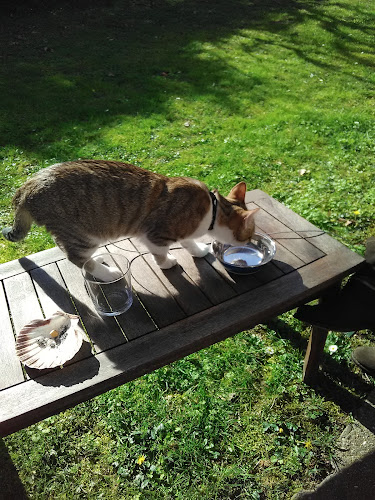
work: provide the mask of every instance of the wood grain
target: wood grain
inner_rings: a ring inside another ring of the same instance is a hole
[[[211,303],[196,284],[189,277],[184,270],[184,255],[180,251],[178,264],[172,268],[164,271],[159,268],[150,254],[146,254],[144,258],[147,263],[160,281],[179,305],[186,315],[191,315],[196,313],[211,306]]]
[[[56,263],[51,263],[39,268],[33,269],[30,273],[34,285],[36,290],[39,301],[45,316],[49,317],[59,310],[72,314],[77,314],[77,312]],[[65,365],[74,363],[86,357],[92,356],[92,351],[91,346],[88,342],[84,342],[79,350],[72,359],[67,361]],[[28,369],[28,374],[34,378],[40,375],[37,370],[32,370]],[[80,319],[80,327],[83,328],[82,322]]]
[[[287,226],[268,213],[262,208],[256,215],[256,224],[259,229],[269,235],[290,252],[305,263],[312,262],[326,254],[309,241],[304,238],[305,233],[297,234],[296,230],[303,231],[303,227],[307,227],[310,231],[306,233],[307,236],[313,234],[315,237],[320,231],[316,228],[317,232],[312,233],[310,226],[303,225],[299,221],[297,229],[294,225]],[[256,204],[250,204],[250,206],[255,205]]]
[[[76,314],[75,308],[58,268],[56,262],[45,266],[34,269],[30,273],[32,279],[43,310],[46,317],[52,316],[58,309],[71,314]]]
[[[4,280],[4,287],[6,294],[12,319],[16,334],[29,322],[35,319],[43,319],[43,314],[30,276],[27,272],[22,274],[18,274]]]
[[[287,227],[292,229],[295,233],[300,232],[302,236],[314,246],[322,252],[326,254],[344,247],[342,244],[311,223],[276,200],[260,190],[255,190],[247,193],[246,198],[247,203],[255,203],[265,211]],[[296,242],[297,240],[292,239],[292,242]],[[283,244],[285,244],[285,240],[283,240]]]
[[[257,279],[257,273],[248,275],[241,275],[230,273],[226,270],[219,260],[216,259],[212,254],[208,254],[205,259],[211,266],[228,285],[235,291],[236,295],[243,293],[261,286],[261,281]]]
[[[64,253],[57,247],[54,247],[26,257],[16,260],[11,261],[0,265],[0,279],[4,279],[39,267],[47,264],[52,263],[65,257]]]
[[[0,283],[0,316],[1,320],[0,339],[1,344],[0,353],[0,390],[2,389],[24,381],[24,376],[20,361],[17,359],[15,352],[15,338],[9,315],[3,286]]]
[[[116,243],[116,251],[121,252],[131,261],[132,279],[132,284],[139,298],[146,308],[156,325],[161,328],[181,319],[186,317],[185,313],[164,285],[156,275],[130,240],[125,240]]]
[[[237,294],[224,278],[203,258],[194,258],[189,254],[187,250],[183,248],[179,248],[171,251],[172,254],[177,258],[178,262],[182,262],[182,266],[185,272],[193,282],[197,285],[212,304],[218,304],[233,297]]]

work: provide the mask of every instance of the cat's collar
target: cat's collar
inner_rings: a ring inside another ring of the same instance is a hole
[[[209,193],[212,201],[212,209],[213,207],[212,214],[212,218],[211,223],[208,229],[208,230],[212,230],[213,229],[216,218],[217,209],[217,205],[218,201],[214,193],[210,191]]]

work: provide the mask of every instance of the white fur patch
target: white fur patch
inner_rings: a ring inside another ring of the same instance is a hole
[[[93,267],[92,274],[93,276],[100,281],[107,282],[111,282],[121,278],[123,274],[117,267],[113,266],[108,266],[99,262],[95,262],[94,269]]]
[[[203,257],[209,253],[210,249],[210,245],[208,245],[202,242],[192,240],[188,239],[190,240],[185,240],[181,241],[181,245],[188,250],[191,255],[195,257]]]
[[[156,263],[160,268],[161,269],[169,269],[173,267],[177,264],[177,260],[174,256],[169,253],[163,258],[157,255],[153,255],[153,258]]]
[[[233,234],[233,232],[229,227],[221,225],[216,222],[213,229],[214,230],[209,231],[213,238],[221,242],[221,243],[225,243],[233,245],[237,245],[241,243],[242,242],[237,241]]]

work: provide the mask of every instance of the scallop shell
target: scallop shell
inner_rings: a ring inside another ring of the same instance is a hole
[[[16,354],[24,365],[33,368],[41,369],[52,368],[63,365],[66,361],[70,360],[77,353],[86,337],[82,329],[78,326],[79,316],[69,314],[61,311],[58,311],[49,318],[45,319],[37,319],[32,321],[23,327],[17,336],[16,343]]]

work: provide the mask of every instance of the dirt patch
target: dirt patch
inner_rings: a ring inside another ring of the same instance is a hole
[[[368,396],[359,409],[354,413],[354,421],[347,426],[342,433],[337,443],[338,449],[333,465],[336,469],[335,473],[329,476],[313,491],[302,491],[293,496],[292,500],[375,500],[375,477],[374,473],[375,467],[375,389]]]

